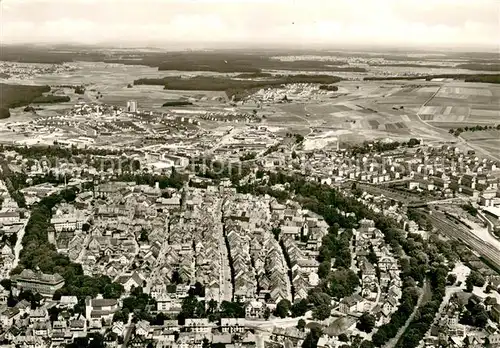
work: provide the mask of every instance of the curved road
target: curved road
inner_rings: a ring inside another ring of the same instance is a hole
[[[421,306],[422,305],[425,298],[426,293],[430,292],[431,290],[429,285],[427,281],[427,279],[425,279],[423,284],[422,291],[418,299],[417,304],[414,309],[413,311],[407,320],[404,326],[399,329],[395,337],[393,338],[382,347],[384,348],[394,348],[408,327],[412,321],[417,311]]]

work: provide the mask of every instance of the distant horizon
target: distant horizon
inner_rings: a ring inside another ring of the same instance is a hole
[[[380,53],[390,52],[391,53],[444,53],[448,52],[459,53],[477,52],[480,53],[499,53],[499,60],[500,56],[499,49],[495,46],[473,45],[452,46],[438,45],[423,46],[421,45],[382,45],[364,44],[336,45],[332,44],[316,45],[302,45],[299,47],[287,44],[263,43],[257,43],[253,44],[242,42],[213,42],[209,44],[201,42],[197,43],[169,42],[159,43],[147,43],[133,42],[123,43],[101,42],[92,43],[66,42],[32,42],[8,43],[0,42],[0,47],[4,46],[17,47],[45,47],[53,49],[62,49],[67,48],[86,49],[133,50],[145,49],[161,51],[201,51],[222,50],[226,51],[239,50],[288,51],[286,50],[301,52],[299,51],[336,52],[347,52]]]
[[[402,47],[422,49],[475,49],[500,52],[500,1],[494,0],[270,0],[1,0],[0,5],[0,42],[4,44],[69,44],[120,47],[148,47],[184,49],[250,48],[275,47],[339,49],[337,47]]]

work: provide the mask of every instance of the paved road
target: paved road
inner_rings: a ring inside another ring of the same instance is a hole
[[[14,249],[14,253],[15,257],[12,268],[14,268],[18,265],[19,261],[20,253],[23,247],[22,244],[22,240],[24,236],[26,226],[29,220],[30,216],[29,212],[27,212],[26,215],[26,220],[19,232],[18,231],[16,243]]]
[[[130,340],[131,335],[135,326],[135,324],[131,322],[131,320],[132,316],[130,314],[129,318],[129,322],[127,325],[127,330],[124,337],[124,342],[122,346],[122,348],[126,348],[129,340]]]
[[[273,318],[266,321],[262,320],[246,320],[246,325],[256,328],[265,330],[266,329],[271,329],[275,327],[282,327],[280,328],[289,327],[295,327],[300,319],[305,319],[303,320],[311,319],[311,312],[307,312],[304,316],[293,318]]]
[[[496,156],[495,154],[488,151],[481,147],[476,144],[472,144],[471,142],[466,140],[460,135],[457,138],[460,142],[466,145],[474,150],[478,152],[482,155],[488,158],[498,161],[500,161],[500,156]]]
[[[422,288],[422,291],[418,299],[417,304],[410,316],[407,320],[404,326],[399,329],[398,332],[395,337],[385,344],[383,348],[394,348],[397,343],[412,321],[417,311],[422,304],[426,296],[425,295],[431,291],[430,286],[425,278],[424,283],[424,284]]]

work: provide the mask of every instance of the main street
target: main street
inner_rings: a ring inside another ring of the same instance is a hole
[[[12,267],[13,268],[17,267],[18,263],[19,263],[20,253],[23,247],[22,242],[23,237],[24,237],[26,226],[30,218],[30,213],[26,211],[25,216],[25,221],[22,227],[19,231],[17,235],[17,238],[16,243],[14,249],[14,254],[15,258],[13,262]]]

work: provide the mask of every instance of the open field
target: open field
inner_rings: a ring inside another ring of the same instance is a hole
[[[461,142],[447,130],[468,125],[500,123],[500,107],[498,101],[500,94],[500,86],[490,84],[449,81],[407,81],[403,80],[373,81],[346,81],[337,82],[338,91],[312,100],[303,100],[299,102],[281,103],[268,102],[258,109],[258,115],[263,115],[262,124],[282,128],[284,132],[292,131],[306,136],[308,147],[319,147],[333,144],[338,137],[341,142],[360,142],[368,139],[383,138],[406,141],[411,137],[421,138],[428,142]],[[166,101],[179,100],[188,100],[194,104],[180,107],[186,112],[193,111],[201,114],[207,111],[239,112],[251,113],[255,105],[229,105],[225,96],[228,81],[236,81],[237,87],[250,82],[259,84],[273,78],[259,71],[254,80],[248,80],[255,75],[240,76],[210,72],[196,72],[162,71],[146,66],[113,64],[94,62],[75,63],[77,70],[60,74],[37,76],[23,83],[37,85],[86,85],[85,95],[71,97],[71,102],[58,105],[47,105],[38,113],[41,117],[62,113],[80,98],[86,101],[110,104],[124,107],[127,100],[137,100],[139,110],[172,111],[173,108],[161,107]],[[202,80],[223,81],[217,91],[203,91],[199,85],[193,90],[164,90],[163,85],[164,81],[184,83],[190,76],[194,82]],[[491,152],[499,148],[495,138],[473,139],[465,135],[462,142],[484,147],[484,151]],[[15,109],[10,121],[33,118],[32,114]],[[158,85],[127,85],[142,78],[160,81]],[[216,122],[203,120],[202,127],[207,129],[221,125]],[[101,93],[103,98],[96,99],[97,93]],[[326,77],[316,76],[313,78],[322,79]],[[329,79],[337,79],[330,74]],[[188,77],[180,80],[179,76]]]
[[[464,132],[460,135],[461,138],[473,147],[477,147],[482,149],[492,154],[498,155],[500,152],[500,130],[486,130],[488,131]]]
[[[204,99],[206,105],[214,98],[220,97],[225,98],[225,94],[222,92],[206,91],[175,91],[165,90],[160,86],[134,86],[134,88],[128,88],[124,87],[115,89],[112,93],[101,92],[104,96],[100,101],[104,103],[113,105],[124,106],[128,100],[136,100],[140,109],[154,110],[162,107],[165,102],[171,100],[177,100],[181,98],[187,98]]]
[[[461,137],[466,140],[469,141],[476,141],[481,140],[496,139],[496,140],[500,139],[500,130],[484,130],[486,131],[466,132],[461,133]]]
[[[0,119],[4,119],[9,117],[10,115],[9,109],[11,108],[22,107],[28,105],[35,100],[42,97],[44,93],[50,92],[50,87],[46,86],[30,86],[26,85],[4,84],[0,84]]]
[[[206,97],[206,104],[213,104],[210,99],[218,97],[225,98],[225,94],[221,92],[205,91],[171,91],[163,90],[162,86],[135,86],[127,89],[127,85],[137,78],[144,77],[157,77],[159,73],[156,69],[144,66],[131,66],[94,62],[80,62],[75,64],[78,70],[62,74],[58,74],[35,76],[29,80],[21,80],[11,79],[7,80],[9,84],[44,85],[48,86],[75,85],[84,85],[86,89],[85,95],[75,95],[71,89],[57,87],[52,89],[60,90],[71,97],[71,101],[66,103],[48,105],[44,103],[43,110],[36,112],[41,116],[53,116],[64,112],[79,101],[103,103],[124,107],[128,100],[136,100],[140,109],[153,109],[160,108],[168,100],[178,99],[182,97],[193,97],[199,99]],[[11,118],[3,121],[11,122],[29,120],[34,116],[30,113],[25,113],[22,108],[11,109]],[[101,92],[102,98],[96,100],[97,92]],[[161,75],[169,75],[169,72],[165,72]],[[215,73],[204,73],[213,76]]]
[[[201,90],[222,91],[226,93],[228,97],[232,97],[236,100],[240,100],[249,95],[261,89],[272,88],[278,87],[284,84],[302,83],[329,84],[338,83],[341,79],[335,76],[327,75],[311,75],[299,74],[301,75],[272,76],[274,77],[259,79],[238,79],[230,77],[201,76],[197,76],[189,78],[179,77],[145,78],[134,80],[134,85],[144,85],[163,86],[167,90],[193,90],[197,91]]]
[[[425,106],[420,109],[419,114],[427,120],[440,123],[440,126],[448,122],[457,125],[457,123],[463,123],[463,125],[476,124],[495,124],[500,123],[500,105],[498,97],[500,93],[500,87],[493,85],[485,85],[471,84],[467,85],[462,83],[450,83],[443,86],[435,96]]]

